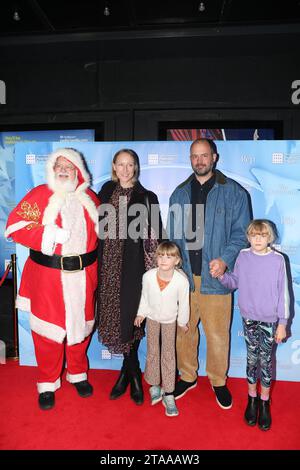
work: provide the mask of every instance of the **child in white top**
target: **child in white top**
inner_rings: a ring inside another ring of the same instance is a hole
[[[164,241],[157,247],[156,254],[157,267],[144,273],[142,293],[138,312],[134,324],[139,327],[146,317],[147,319],[147,354],[144,378],[151,386],[149,391],[152,406],[162,400],[166,410],[166,416],[175,416],[179,414],[175,403],[174,394],[176,375],[176,325],[186,331],[188,330],[189,312],[189,283],[183,271],[178,269],[182,261],[178,247],[175,243]]]

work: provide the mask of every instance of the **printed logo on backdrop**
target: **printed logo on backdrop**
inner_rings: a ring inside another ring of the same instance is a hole
[[[241,158],[241,162],[245,164],[249,164],[251,165],[255,164],[255,162],[256,160],[254,155],[242,155]]]
[[[272,153],[272,163],[275,164],[283,164],[284,162],[284,154],[280,152],[274,152],[276,153]]]
[[[6,104],[6,85],[4,81],[2,80],[0,80],[0,104]]]
[[[31,165],[39,163],[46,162],[48,155],[42,155],[30,154],[26,154],[25,159],[26,166],[27,165]]]
[[[36,158],[35,154],[26,154],[25,161],[27,165],[31,165],[36,163]]]
[[[106,349],[102,349],[101,354],[101,359],[105,360],[118,359],[123,359],[123,354],[116,354],[110,353],[110,351]]]
[[[300,163],[300,154],[285,154],[281,152],[276,152],[272,153],[272,164],[296,164]]]
[[[178,161],[178,155],[170,154],[148,154],[148,165],[171,165]]]
[[[159,161],[159,155],[157,154],[148,154],[148,165],[158,165]]]

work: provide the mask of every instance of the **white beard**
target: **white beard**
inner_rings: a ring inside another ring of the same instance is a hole
[[[55,192],[64,193],[74,192],[75,191],[78,184],[78,179],[77,174],[74,180],[66,179],[68,180],[59,180],[59,174],[57,178],[55,178],[55,179],[51,189]]]

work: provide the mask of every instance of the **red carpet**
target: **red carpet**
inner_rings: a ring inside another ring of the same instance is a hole
[[[114,371],[94,370],[89,371],[89,379],[94,387],[94,396],[84,399],[79,397],[74,387],[63,378],[62,387],[56,393],[56,404],[54,409],[47,411],[40,410],[37,405],[36,374],[36,367],[21,367],[16,363],[11,361],[4,365],[0,365],[0,449],[13,450],[83,449],[90,450],[113,449],[132,450],[137,449],[158,450],[249,449],[300,449],[300,383],[290,382],[276,382],[273,391],[272,413],[273,423],[271,430],[263,433],[257,427],[249,428],[242,420],[247,397],[247,388],[245,379],[229,379],[228,383],[233,395],[234,404],[231,410],[222,410],[217,404],[206,377],[199,377],[198,386],[177,402],[180,413],[179,417],[171,418],[166,417],[161,402],[153,407],[149,405],[148,387],[145,383],[146,400],[144,406],[136,406],[128,394],[115,401],[109,401],[108,395],[118,373]]]

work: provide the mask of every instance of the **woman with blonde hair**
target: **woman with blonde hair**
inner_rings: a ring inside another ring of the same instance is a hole
[[[98,297],[97,308],[97,324],[99,339],[108,349],[112,353],[124,355],[123,363],[119,377],[110,394],[110,399],[116,399],[125,393],[129,383],[131,388],[131,397],[135,403],[139,405],[143,403],[143,392],[140,367],[138,357],[138,348],[141,340],[144,335],[144,329],[134,327],[134,322],[140,299],[142,284],[142,277],[146,269],[145,262],[145,245],[142,234],[138,234],[132,229],[135,219],[134,206],[140,210],[144,210],[144,223],[157,239],[161,235],[162,227],[159,211],[157,227],[148,227],[151,223],[151,215],[155,205],[158,207],[158,199],[156,195],[142,186],[139,181],[140,168],[139,157],[133,149],[121,149],[115,154],[112,164],[112,179],[103,185],[98,195],[102,205],[109,204],[107,218],[108,222],[105,231],[100,232]],[[148,244],[148,255],[153,255],[157,244]],[[109,231],[110,224],[114,229]]]

